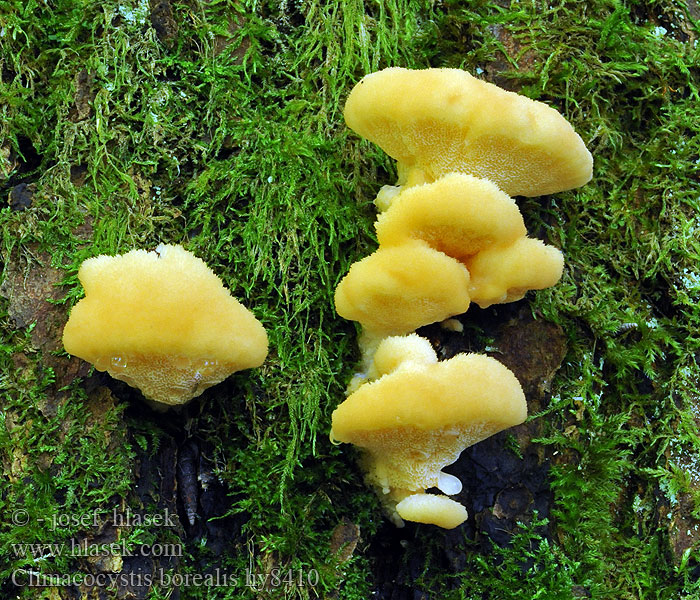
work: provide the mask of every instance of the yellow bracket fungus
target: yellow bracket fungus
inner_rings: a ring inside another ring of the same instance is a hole
[[[510,245],[489,248],[477,254],[465,263],[471,275],[469,290],[472,300],[483,308],[492,304],[512,302],[521,299],[528,290],[544,289],[558,283],[563,271],[563,256],[559,250],[538,240],[522,237]]]
[[[434,349],[428,340],[414,333],[406,336],[395,336],[384,338],[374,351],[367,376],[370,381],[378,379],[384,375],[394,372],[403,364],[419,363],[424,365],[437,363],[438,359]]]
[[[390,335],[408,333],[423,325],[444,319],[467,310],[470,302],[468,293],[469,273],[460,262],[430,247],[424,242],[414,240],[396,247],[381,248],[362,260],[352,265],[349,272],[337,287],[335,295],[336,310],[341,317],[361,322],[365,328],[377,334]]]
[[[433,248],[459,260],[463,260],[495,244],[506,245],[527,234],[522,216],[515,202],[492,182],[460,173],[451,173],[432,183],[408,188],[399,193],[389,208],[379,216],[375,225],[380,247],[398,246],[412,239],[424,240]]]
[[[417,493],[406,496],[396,504],[396,514],[403,520],[436,525],[443,528],[450,529],[457,527],[467,519],[468,513],[462,504],[445,496],[431,494]]]
[[[466,520],[466,508],[447,496],[459,493],[462,482],[441,470],[456,460],[464,448],[526,419],[524,395],[515,375],[493,358],[462,354],[440,363],[428,341],[409,333],[422,326],[465,312],[472,301],[482,306],[518,300],[529,290],[553,286],[562,275],[563,259],[560,250],[528,237],[523,219],[512,195],[537,196],[581,186],[592,178],[592,158],[579,136],[557,111],[541,103],[501,89],[456,69],[411,70],[391,68],[365,76],[352,90],[345,107],[346,124],[362,136],[374,142],[397,161],[398,185],[382,187],[374,202],[381,212],[375,225],[380,248],[353,266],[335,291],[337,313],[362,324],[363,369],[348,386],[348,397],[333,413],[331,438],[363,448],[362,464],[368,481],[378,492],[392,519],[399,525],[404,519],[452,528]],[[436,486],[445,496],[425,492]],[[461,324],[447,321],[452,328]]]
[[[559,250],[527,237],[522,215],[514,201],[491,182],[460,173],[451,173],[434,182],[401,189],[387,209],[380,214],[375,224],[380,249],[354,265],[337,287],[335,301],[338,315],[359,322],[373,334],[396,335],[408,333],[422,326],[465,312],[472,300],[483,308],[492,304],[519,300],[527,291],[552,286],[560,279],[563,268],[563,258]]]
[[[373,374],[379,377],[358,387],[333,413],[331,437],[335,441],[352,443],[365,451],[361,460],[367,480],[378,492],[393,519],[397,522],[402,518],[410,519],[419,510],[421,522],[442,524],[442,514],[462,514],[466,519],[466,511],[442,500],[415,498],[404,504],[405,500],[434,486],[450,496],[461,491],[461,482],[441,469],[454,462],[465,448],[502,430],[522,422],[527,414],[525,398],[520,385],[513,373],[493,358],[472,354],[461,354],[440,363],[427,342],[415,334],[410,336],[386,338],[378,347],[375,356]]]
[[[432,181],[449,172],[462,172],[490,180],[509,195],[537,196],[575,188],[589,181],[592,174],[592,159],[582,140],[560,113],[546,105],[480,80],[459,69],[435,69],[413,70],[401,68],[389,68],[365,76],[352,90],[345,107],[346,124],[361,136],[374,142],[400,163],[400,182],[407,185]]]
[[[146,398],[165,405],[181,405],[237,371],[261,365],[268,352],[267,334],[254,315],[233,298],[220,280],[203,261],[179,246],[159,245],[154,252],[134,250],[120,256],[100,256],[86,260],[81,266],[78,274],[86,296],[76,304],[64,329],[63,342],[66,351],[90,362],[99,370],[108,371],[112,376],[140,389]]]

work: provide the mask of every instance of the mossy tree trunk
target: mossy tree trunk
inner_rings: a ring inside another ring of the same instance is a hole
[[[0,596],[15,598],[276,598],[566,598],[693,598],[698,596],[700,355],[700,153],[698,9],[697,1],[595,2],[310,2],[0,0],[0,168],[2,241],[0,427],[0,578]],[[468,450],[452,468],[464,480],[469,522],[450,532],[410,524],[400,531],[383,520],[377,500],[364,485],[350,448],[333,446],[328,439],[331,412],[341,399],[357,358],[356,329],[333,312],[333,290],[352,262],[374,250],[372,200],[381,186],[395,181],[395,166],[381,151],[346,131],[341,113],[345,96],[363,74],[388,66],[459,68],[555,107],[569,119],[594,154],[594,180],[579,191],[517,201],[531,235],[563,249],[567,266],[561,283],[515,304],[461,315],[463,334],[430,327],[423,331],[445,358],[461,351],[487,351],[513,368],[526,389],[532,417],[529,423]],[[157,413],[145,406],[139,393],[63,353],[59,337],[71,306],[82,296],[76,272],[85,258],[179,242],[205,260],[270,331],[271,356],[261,369],[236,375],[178,412]]]

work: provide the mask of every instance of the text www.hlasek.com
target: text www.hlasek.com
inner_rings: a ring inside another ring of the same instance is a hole
[[[173,543],[163,544],[144,545],[129,547],[125,540],[118,542],[99,544],[88,544],[87,539],[80,542],[71,539],[69,543],[12,543],[13,552],[16,558],[26,557],[30,556],[35,559],[57,557],[98,557],[117,556],[126,557],[133,556],[166,557],[182,557],[182,545]]]

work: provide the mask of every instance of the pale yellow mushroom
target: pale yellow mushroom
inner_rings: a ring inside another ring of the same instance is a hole
[[[493,358],[472,354],[461,354],[442,362],[433,362],[429,355],[425,361],[412,352],[406,352],[404,361],[397,361],[396,342],[393,347],[389,364],[394,369],[358,387],[332,414],[331,440],[355,444],[365,450],[361,461],[368,483],[374,486],[394,520],[401,521],[395,510],[398,502],[413,494],[423,494],[428,488],[436,487],[450,496],[462,490],[459,479],[442,471],[445,466],[455,462],[465,448],[525,419],[527,410],[521,386],[511,371]],[[421,503],[421,521],[439,524],[439,518],[430,519],[430,504]],[[383,341],[376,352],[381,355]]]
[[[352,265],[348,273],[338,285],[335,294],[335,304],[338,314],[346,319],[358,321],[367,329],[382,336],[408,333],[422,326],[465,312],[470,302],[468,294],[469,276],[467,269],[458,261],[428,246],[424,241],[410,241],[400,246],[379,249],[369,256]]]
[[[146,398],[165,405],[183,404],[236,371],[261,365],[267,354],[267,334],[253,314],[232,297],[221,281],[203,261],[179,246],[159,245],[154,252],[134,250],[120,256],[100,256],[86,260],[81,266],[78,274],[86,296],[74,306],[63,333],[65,351],[91,362],[99,370],[108,371],[112,376],[140,389]]]
[[[447,529],[455,528],[466,520],[468,516],[465,506],[456,501],[442,495],[418,493],[409,495],[397,503],[396,511],[401,520],[431,524]]]
[[[433,347],[427,339],[415,333],[409,335],[384,338],[378,346],[372,357],[368,375],[368,380],[374,380],[393,372],[401,366],[406,367],[416,363],[424,365],[438,363],[438,358]]]
[[[575,188],[590,180],[592,173],[592,158],[581,139],[560,113],[545,104],[502,89],[457,69],[436,69],[410,70],[402,68],[389,68],[365,76],[353,89],[346,103],[344,115],[347,125],[363,137],[372,141],[398,161],[400,170],[399,184],[409,186],[432,181],[450,172],[461,172],[488,179],[509,195],[537,196]],[[389,192],[378,204],[385,204],[392,199]]]
[[[353,393],[360,385],[378,378],[393,371],[404,363],[417,362],[424,364],[439,362],[435,351],[429,341],[415,333],[409,335],[385,337],[363,330],[359,339],[359,344],[362,355],[362,370],[354,375],[346,391],[346,395]]]
[[[459,260],[464,259],[494,245],[507,245],[526,235],[526,229],[518,207],[510,197],[489,181],[460,173],[453,173],[444,176],[432,183],[414,186],[402,190],[386,211],[380,214],[375,225],[380,247],[399,246],[412,238],[426,241],[431,247]]]
[[[483,251],[465,261],[471,276],[469,290],[471,299],[481,307],[485,308],[493,304],[512,302],[521,299],[528,290],[537,290],[553,286],[561,277],[563,270],[563,256],[559,250],[538,240],[524,237],[510,245],[494,247]]]

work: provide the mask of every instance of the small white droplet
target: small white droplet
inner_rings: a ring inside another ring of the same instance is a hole
[[[111,359],[111,366],[114,368],[122,368],[120,369],[126,368],[127,364],[126,360],[121,356],[113,356]]]
[[[447,495],[451,495],[458,494],[462,489],[462,483],[460,479],[450,474],[439,472],[437,487]]]

